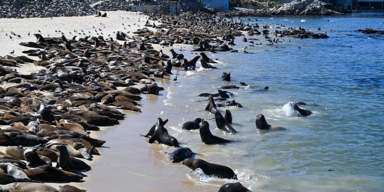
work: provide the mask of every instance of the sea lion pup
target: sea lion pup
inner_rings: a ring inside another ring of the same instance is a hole
[[[308,116],[312,114],[312,112],[308,110],[298,107],[298,103],[293,102],[289,102],[283,106],[283,109],[287,116]]]
[[[47,165],[43,165],[35,168],[29,169],[25,169],[24,171],[30,179],[34,180],[47,181],[80,181],[83,177],[77,174],[55,168]]]
[[[175,151],[170,154],[170,160],[174,163],[178,163],[184,160],[184,159],[191,158],[192,158],[192,156],[196,153],[193,153],[191,149],[183,147],[179,147],[179,148],[175,150]]]
[[[36,149],[26,149],[24,153],[24,159],[28,162],[27,165],[29,167],[33,167],[31,168],[37,167],[43,165],[48,165],[50,164],[41,159],[37,153],[36,154]]]
[[[199,125],[202,120],[201,118],[196,118],[195,120],[186,122],[183,124],[182,129],[187,130],[195,130],[200,128],[200,125]]]
[[[204,68],[213,69],[217,69],[217,67],[215,67],[207,63],[205,60],[201,59],[200,62],[202,67]]]
[[[62,186],[59,190],[59,192],[86,192],[86,190],[83,190],[78,188],[74,186],[69,185],[66,185]]]
[[[232,141],[221,138],[213,135],[210,131],[209,127],[209,123],[207,121],[203,121],[202,125],[199,130],[201,139],[204,143],[209,145],[214,144],[223,144],[227,143],[232,142]]]
[[[195,170],[198,168],[200,168],[206,175],[211,176],[215,176],[219,178],[236,179],[237,181],[237,176],[232,169],[226,166],[221,165],[217,164],[210,163],[206,161],[199,159],[193,159],[189,158],[182,161],[182,164],[185,165],[193,170]]]
[[[155,131],[151,138],[150,138],[148,142],[150,143],[154,143],[156,141],[159,143],[168,145],[170,146],[179,147],[179,143],[178,143],[177,139],[169,135],[165,130],[163,120],[160,118],[157,119]]]
[[[213,109],[214,116],[215,114],[215,119],[217,127],[223,131],[226,132],[231,133],[233,134],[238,133],[224,118],[221,114],[216,108],[214,111]]]
[[[148,138],[154,134],[155,130],[157,124],[155,123],[151,128],[149,131],[144,137],[148,137]],[[163,121],[163,125],[167,125],[166,124],[168,121],[168,119],[167,119]],[[166,128],[164,128],[165,131],[168,135],[168,132]]]
[[[17,182],[2,186],[0,189],[1,192],[42,192],[58,192],[56,191],[58,190],[53,187],[46,184],[38,183],[37,183],[18,182]]]
[[[284,127],[270,125],[267,123],[263,114],[257,114],[256,117],[256,126],[258,129],[265,130],[286,130],[286,128],[282,128]]]
[[[230,111],[231,110],[226,109],[224,117],[227,122],[231,124],[232,124],[232,115]]]
[[[205,53],[200,53],[201,56],[203,60],[207,63],[218,63],[213,60],[209,58],[208,57]]]
[[[223,72],[223,73],[222,77],[221,77],[223,81],[231,81],[230,73],[231,74],[230,72]]]
[[[218,192],[251,192],[251,191],[244,187],[241,183],[237,182],[235,183],[229,183],[222,185]]]
[[[210,112],[213,113],[214,113],[215,108],[216,110],[216,105],[214,101],[212,96],[210,94],[208,101],[207,106],[206,104],[205,110]]]

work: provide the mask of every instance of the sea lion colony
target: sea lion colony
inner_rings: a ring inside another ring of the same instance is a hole
[[[34,34],[38,41],[20,43],[20,45],[32,48],[22,52],[30,56],[37,56],[38,60],[25,56],[14,56],[8,55],[0,58],[0,74],[2,83],[16,83],[16,85],[0,88],[1,115],[0,124],[5,126],[0,131],[0,145],[8,147],[5,153],[1,152],[0,171],[2,175],[2,184],[12,183],[5,186],[1,190],[9,190],[34,186],[46,191],[54,189],[44,184],[18,182],[50,181],[77,181],[83,178],[73,170],[89,170],[87,163],[77,158],[91,159],[93,155],[100,155],[96,148],[102,146],[106,141],[91,138],[88,131],[99,130],[99,126],[116,125],[126,115],[117,109],[130,110],[140,112],[138,101],[141,99],[140,94],[158,94],[163,88],[158,86],[153,77],[163,77],[172,75],[172,67],[181,67],[185,70],[195,70],[199,55],[189,61],[184,56],[173,51],[171,59],[167,55],[152,48],[151,44],[171,45],[184,43],[199,45],[199,51],[234,51],[225,43],[246,33],[250,36],[261,35],[268,39],[268,35],[275,35],[275,39],[268,41],[272,45],[283,42],[285,36],[300,38],[324,38],[325,34],[316,34],[301,28],[270,32],[268,26],[252,25],[230,19],[218,18],[209,14],[182,13],[179,17],[168,15],[151,15],[150,19],[162,24],[146,22],[146,27],[157,28],[157,33],[144,27],[133,33],[137,36],[130,37],[124,32],[117,32],[116,39],[125,41],[121,44],[113,39],[100,36],[86,36],[79,39],[75,36],[68,40],[64,35],[57,37],[44,37],[40,34]],[[236,179],[236,176],[230,168],[200,160],[185,159],[192,157],[194,153],[188,148],[174,152],[173,158],[175,162],[181,162],[192,169],[201,168],[208,175]],[[238,132],[231,126],[232,116],[229,110],[222,116],[216,107],[229,106],[242,106],[233,100],[216,105],[214,100],[227,100],[230,92],[219,90],[218,94],[203,94],[209,98],[206,110],[214,114],[217,126],[224,131],[234,134]],[[163,121],[160,117],[147,135],[150,144],[156,142],[179,147],[177,139],[169,135]],[[209,123],[201,119],[197,119],[185,129],[200,129],[201,140],[207,144],[224,144],[232,141],[213,136],[209,129]],[[26,75],[19,73],[13,68],[31,62],[45,68]],[[201,52],[201,63],[203,68],[217,68],[208,63],[216,63]],[[223,80],[230,81],[230,73],[223,73]],[[269,126],[263,117],[262,130]],[[140,88],[132,87],[137,83],[143,83]],[[57,162],[56,167],[52,167],[52,162]],[[241,86],[249,86],[243,82]]]

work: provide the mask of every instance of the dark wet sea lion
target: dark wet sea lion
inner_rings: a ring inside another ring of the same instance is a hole
[[[277,126],[270,125],[267,123],[263,114],[257,114],[256,117],[256,126],[258,129],[267,130],[285,130],[285,128]]]
[[[50,181],[78,181],[82,179],[83,177],[77,174],[62,170],[46,165],[38,167],[24,170],[28,177],[33,180]]]
[[[218,102],[217,107],[229,107],[233,106],[235,107],[242,108],[242,105],[239,103],[235,102],[235,100],[231,100],[233,101],[228,101],[223,103],[219,103]]]
[[[192,158],[192,156],[196,153],[193,153],[191,149],[183,147],[179,147],[179,148],[175,150],[175,151],[170,154],[170,160],[174,163],[178,163],[182,161],[187,158]]]
[[[229,97],[228,92],[220,90],[218,90],[219,96],[222,98],[230,98],[230,95]]]
[[[237,179],[237,177],[233,170],[230,168],[229,167],[217,164],[210,163],[206,161],[199,159],[191,159],[189,158],[182,161],[182,164],[185,165],[193,170],[200,168],[206,175],[211,176],[215,176],[221,178],[233,179]]]
[[[238,183],[229,183],[222,185],[218,192],[251,192],[251,191],[244,187],[241,183],[237,182]]]
[[[230,111],[231,110],[226,109],[224,117],[227,122],[231,124],[232,124],[232,115]]]
[[[201,55],[203,60],[207,63],[218,63],[213,60],[207,57],[208,56],[204,53],[200,53],[200,55]]]
[[[169,135],[164,129],[164,124],[161,118],[158,118],[156,125],[155,131],[151,138],[150,138],[148,142],[150,143],[154,143],[156,141],[159,143],[168,145],[170,146],[179,147],[179,143],[178,143],[177,139]]]
[[[27,162],[28,162],[27,165],[29,167],[36,167],[44,165],[47,165],[47,163],[39,157],[40,156],[36,153],[36,149],[26,149],[24,153],[24,157]]]
[[[205,61],[206,60],[201,59],[200,61],[201,65],[203,68],[212,69],[217,69],[217,67],[215,67]]]
[[[39,137],[38,137],[35,135],[22,133],[20,132],[3,132],[5,133],[0,133],[0,145],[37,145],[43,142],[42,141]]]
[[[202,120],[201,118],[196,118],[195,120],[186,122],[183,124],[182,129],[187,130],[195,130],[200,128],[200,125],[199,125]]]
[[[208,102],[205,108],[205,110],[210,112],[213,113],[214,113],[214,111],[216,108],[216,106],[212,96],[209,96]]]
[[[293,109],[297,111],[303,116],[308,116],[312,114],[312,112],[308,110],[300,108],[297,103],[290,102],[290,105],[292,105]]]
[[[225,89],[237,89],[241,88],[235,85],[226,85],[228,86],[223,86],[220,88]]]
[[[79,188],[69,185],[66,185],[62,186],[59,190],[59,192],[86,192],[86,190],[79,189]]]
[[[232,141],[221,138],[213,135],[210,130],[209,127],[209,123],[207,121],[203,121],[202,125],[199,130],[201,139],[204,143],[209,145],[214,144],[223,144],[227,143],[232,142]]]
[[[155,123],[151,128],[149,131],[144,137],[149,137],[153,135],[154,134],[157,123]],[[167,119],[163,121],[163,125],[167,125],[166,124],[168,121],[168,119]],[[168,133],[167,129],[165,129],[164,127],[164,129],[168,135]]]
[[[227,72],[223,72],[223,73],[222,77],[221,77],[223,81],[231,81],[231,77],[230,74],[232,73]]]
[[[38,183],[37,183],[17,182],[16,183],[12,183],[7,185],[2,186],[0,189],[1,192],[57,192],[57,189],[46,184]]]
[[[18,182],[30,182],[30,180],[24,179],[20,179],[16,178],[13,176],[6,173],[0,173],[0,184],[6,184]],[[0,191],[2,191],[2,188],[0,188]]]
[[[57,145],[59,146],[56,146],[56,150],[57,148],[59,152],[58,154],[57,165],[56,167],[60,167],[64,170],[69,171],[70,169],[70,156],[66,147],[61,145]]]
[[[231,133],[233,134],[238,133],[224,118],[218,110],[217,109],[212,112],[215,114],[215,118],[216,124],[218,128],[225,132]]]

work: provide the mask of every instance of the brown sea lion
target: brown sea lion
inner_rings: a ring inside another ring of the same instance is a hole
[[[202,125],[199,130],[201,139],[204,143],[209,145],[214,144],[223,144],[227,143],[232,142],[232,141],[221,138],[213,135],[210,130],[209,127],[209,123],[207,121],[203,121]]]
[[[62,186],[59,190],[59,192],[86,192],[86,190],[79,189],[79,188],[69,185],[66,185]]]
[[[0,191],[5,192],[46,192],[55,192],[58,190],[46,184],[38,183],[19,182],[14,182],[16,183],[11,183],[7,185],[2,186],[0,189]]]
[[[36,149],[26,149],[24,152],[24,159],[28,162],[27,165],[27,166],[31,168],[37,167],[43,165],[47,165],[47,163],[39,157],[40,156],[36,153]]]

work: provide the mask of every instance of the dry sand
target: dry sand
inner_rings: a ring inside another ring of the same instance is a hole
[[[172,110],[172,108],[165,107],[163,101],[168,93],[164,90],[159,96],[151,95],[142,95],[144,98],[142,102],[142,113],[126,111],[127,115],[126,119],[120,125],[113,127],[101,127],[101,131],[91,133],[92,137],[102,139],[107,141],[105,145],[98,149],[102,156],[94,156],[92,161],[86,162],[91,165],[92,170],[84,173],[84,182],[72,182],[70,184],[89,191],[170,191],[217,191],[219,187],[194,183],[189,180],[186,175],[191,170],[180,164],[172,164],[164,153],[165,148],[169,148],[162,145],[149,145],[146,138],[141,137],[139,134],[146,134],[149,129],[164,110]],[[144,26],[147,16],[129,12],[119,11],[114,12],[108,12],[108,18],[89,17],[81,17],[43,18],[21,19],[0,19],[0,56],[8,55],[11,51],[15,51],[14,55],[23,55],[22,51],[31,48],[19,46],[20,42],[34,41],[37,39],[32,35],[40,30],[43,36],[58,37],[62,35],[54,30],[64,31],[66,38],[72,38],[76,29],[79,33],[82,29],[86,34],[96,35],[95,28],[100,33],[99,29],[101,29],[105,38],[110,34],[115,40],[115,32],[120,31],[126,32],[130,31],[129,35],[132,36],[132,32]],[[28,73],[41,68],[30,64],[25,64],[16,69],[21,73]],[[159,86],[164,86],[166,91],[174,82],[168,80],[174,76],[163,79],[157,79]],[[46,183],[57,188],[67,183],[48,182]],[[12,31],[21,36],[21,39],[12,35],[13,39],[8,38]],[[162,49],[167,55],[172,47],[167,47]],[[183,49],[190,49],[191,46],[183,45]],[[154,45],[154,49],[161,49],[161,46]],[[173,47],[176,50],[180,49],[180,45]],[[4,151],[5,147],[0,147],[0,151]],[[78,38],[85,36],[76,34]],[[26,35],[30,32],[30,36]]]

